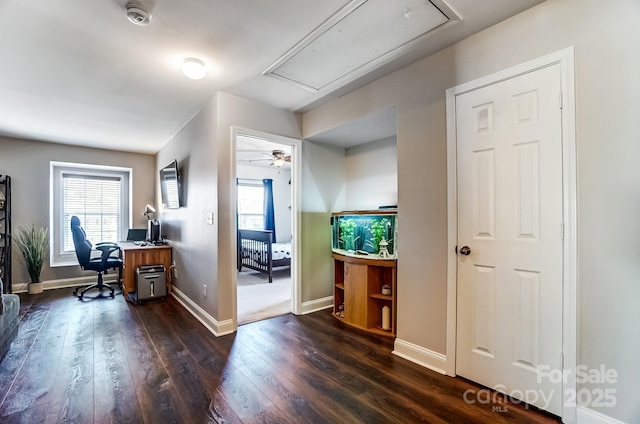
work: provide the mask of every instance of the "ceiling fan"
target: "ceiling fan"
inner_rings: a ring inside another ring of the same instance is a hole
[[[291,163],[291,155],[286,155],[284,151],[280,150],[273,150],[272,153],[273,157],[271,165],[278,167],[284,166],[285,162]]]
[[[244,160],[247,162],[271,161],[271,166],[282,167],[286,163],[291,163],[291,155],[287,154],[282,150],[273,150],[271,154],[264,152],[260,152],[263,154],[270,157],[269,158],[259,159],[252,159]]]

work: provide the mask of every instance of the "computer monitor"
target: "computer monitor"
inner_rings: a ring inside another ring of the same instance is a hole
[[[160,222],[154,219],[148,221],[147,236],[147,241],[151,243],[156,243],[160,241],[160,238],[161,226]]]
[[[146,241],[147,237],[147,229],[143,228],[138,229],[134,228],[128,230],[127,236],[126,240],[134,242],[135,241]]]

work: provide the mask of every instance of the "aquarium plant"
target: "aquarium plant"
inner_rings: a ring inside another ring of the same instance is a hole
[[[372,221],[370,226],[368,230],[372,237],[365,243],[372,249],[373,253],[378,253],[379,249],[379,243],[384,237],[387,232],[387,227],[391,225],[387,218],[383,218],[380,220],[376,220]]]
[[[338,240],[342,243],[345,250],[355,250],[355,243],[359,237],[355,237],[355,232],[357,225],[354,219],[344,219],[339,222],[341,232],[341,236]]]

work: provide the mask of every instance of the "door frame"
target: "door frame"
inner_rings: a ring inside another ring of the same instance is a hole
[[[292,216],[291,229],[292,233],[291,250],[291,267],[290,265],[292,283],[291,302],[291,310],[294,315],[301,315],[300,264],[300,244],[299,239],[301,232],[300,226],[301,182],[302,140],[234,126],[231,129],[232,133],[231,140],[231,166],[233,179],[234,193],[231,200],[232,216],[236,215],[237,194],[235,188],[237,174],[236,141],[239,136],[244,136],[280,144],[291,146],[291,181],[292,199],[291,212]],[[234,332],[237,331],[238,324],[237,319],[237,271],[237,228],[237,224],[235,220],[231,228],[232,233],[230,240],[233,240],[233,254],[232,303],[232,315]]]
[[[574,74],[574,47],[570,47],[446,90],[447,138],[447,218],[448,223],[447,288],[446,373],[451,376],[456,376],[457,296],[457,269],[458,257],[455,251],[457,243],[457,145],[456,122],[456,96],[553,65],[560,64],[562,93],[558,100],[561,105],[562,133],[562,144],[563,230],[564,234],[563,253],[563,300],[562,304],[563,360],[563,368],[567,376],[563,383],[562,404],[562,417],[564,422],[572,423],[576,421],[576,405],[569,405],[570,395],[576,393],[577,339],[577,181],[576,158]]]

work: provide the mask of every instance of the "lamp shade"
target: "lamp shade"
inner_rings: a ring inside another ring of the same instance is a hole
[[[143,212],[143,215],[147,216],[148,219],[149,215],[156,212],[155,208],[149,204],[147,204]]]
[[[280,167],[284,165],[285,164],[285,160],[283,158],[279,157],[278,158],[274,158],[272,165],[277,166],[275,167]]]

